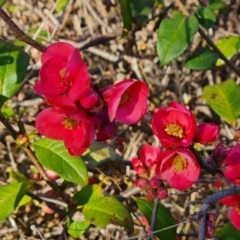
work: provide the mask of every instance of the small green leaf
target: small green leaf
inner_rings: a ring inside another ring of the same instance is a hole
[[[29,57],[24,51],[17,47],[9,43],[0,43],[0,108],[1,108],[5,101],[6,101],[13,96],[20,87],[28,66],[29,62]]]
[[[13,117],[14,118],[15,117],[15,113],[13,108],[9,107],[7,107],[3,106],[1,110],[1,112],[6,118]]]
[[[88,150],[84,152],[84,153],[82,156],[83,159],[88,162],[89,165],[94,166],[98,166],[98,165],[103,163],[105,160],[109,160],[116,161],[121,159],[120,155],[117,154],[113,149],[108,146],[108,144],[101,142],[93,142],[90,146]]]
[[[198,54],[195,54],[190,57],[187,62],[185,66],[186,67],[190,69],[197,70],[204,70],[209,68],[215,65],[215,64],[218,59],[218,55],[212,50],[208,48],[202,48]]]
[[[213,110],[221,117],[227,122],[232,125],[235,126],[235,125],[240,113],[240,90],[238,85],[231,79],[227,80],[221,84],[210,86],[208,86],[204,87],[203,93],[203,97]]]
[[[150,13],[151,13],[154,6],[154,0],[131,0],[131,2],[132,14],[137,24],[142,24],[147,20]]]
[[[159,203],[156,220],[156,224],[155,225],[154,230],[158,230],[166,228],[175,225],[176,223],[175,219],[172,216],[169,210],[163,205]],[[137,203],[139,209],[144,216],[145,216],[149,223],[151,222],[151,217],[154,203],[153,202],[149,202],[143,199],[138,198],[134,198]],[[174,228],[167,229],[167,230],[156,233],[154,234],[160,239],[175,240],[176,238],[176,227],[172,227]]]
[[[82,189],[73,196],[73,200],[75,200],[76,201],[78,206],[81,206],[87,204],[88,202],[96,200],[102,197],[102,188],[100,184],[92,184],[94,185],[87,186]]]
[[[55,9],[56,11],[56,12],[60,13],[63,12],[63,11],[65,7],[69,1],[67,0],[59,0],[57,5]]]
[[[128,33],[132,28],[132,15],[131,4],[131,0],[119,0],[119,2],[121,9],[121,13],[123,21],[123,26],[122,37],[126,37]]]
[[[214,234],[214,236],[218,238],[220,240],[239,240],[240,238],[240,231],[235,228],[231,223],[228,223],[226,224],[222,227],[221,228],[216,230]]]
[[[26,191],[26,189],[25,184],[21,183],[14,183],[16,184],[12,184],[1,186],[0,187],[0,210],[1,208],[0,215],[0,222],[7,218],[16,208],[23,197]]]
[[[0,0],[0,7],[1,7],[5,4],[6,0]]]
[[[226,58],[230,59],[236,54],[238,49],[239,49],[240,45],[240,36],[232,36],[230,37],[225,37],[220,39],[216,42],[215,43],[216,45],[220,50],[226,57]],[[226,63],[221,59],[218,59],[216,66],[220,66]]]
[[[68,233],[73,237],[75,238],[79,238],[88,228],[90,224],[90,221],[83,221],[81,222],[73,222],[69,225],[68,229]]]
[[[204,28],[208,30],[210,28],[215,24],[216,20],[216,16],[214,14],[209,8],[200,6],[196,9],[195,14],[197,18],[198,18],[199,22]]]
[[[66,149],[62,141],[52,140],[47,138],[43,138],[35,142],[33,145],[35,149],[38,159],[43,166],[57,173],[61,177],[65,180],[71,182],[84,186],[88,184],[88,174],[86,166],[83,160],[79,157],[71,156]]]
[[[158,35],[157,50],[160,61],[162,65],[165,65],[182,54],[190,44],[194,36],[198,30],[198,22],[195,16],[184,16],[179,14],[175,14],[172,19],[164,19],[161,23],[158,31]]]
[[[100,227],[104,227],[109,224],[113,224],[118,225],[123,227],[127,230],[131,232],[133,231],[133,221],[131,215],[123,204],[114,198],[109,196],[108,196],[100,198],[94,201],[91,201],[86,204],[83,209],[83,213],[86,219],[91,221],[95,226]]]
[[[225,3],[221,0],[209,0],[209,6],[208,6],[211,11],[221,10],[222,9],[226,9],[228,7],[226,3]]]

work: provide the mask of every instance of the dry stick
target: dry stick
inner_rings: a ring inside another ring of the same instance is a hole
[[[43,45],[37,42],[31,38],[26,35],[11,19],[4,11],[1,7],[0,10],[0,16],[4,21],[10,28],[14,33],[17,39],[26,43],[37,49],[41,52],[43,52],[44,51],[46,47]]]
[[[198,31],[202,37],[207,43],[219,56],[233,72],[235,72],[240,78],[240,72],[232,62],[228,60],[225,56],[220,50],[213,42],[205,33],[202,27],[200,25]],[[188,12],[182,3],[181,0],[175,0],[176,5],[177,5],[182,13],[187,16],[190,14]]]
[[[0,111],[0,120],[6,128],[10,133],[14,139],[16,139],[18,135],[18,133],[12,126],[9,122]]]

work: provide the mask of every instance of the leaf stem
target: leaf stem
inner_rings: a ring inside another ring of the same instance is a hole
[[[155,225],[156,223],[156,218],[159,204],[160,200],[157,196],[154,200],[154,204],[152,212],[151,220],[150,233],[152,234],[148,235],[148,240],[150,240],[154,238],[154,233],[153,235]]]
[[[44,51],[46,47],[43,45],[34,40],[26,35],[12,20],[5,12],[1,7],[0,10],[0,16],[4,21],[10,28],[14,33],[17,39],[26,43],[30,45],[35,48],[41,52],[43,52]]]

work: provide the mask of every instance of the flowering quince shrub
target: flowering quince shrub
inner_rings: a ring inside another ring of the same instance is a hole
[[[194,98],[189,101],[182,96],[178,96],[185,104],[172,100],[155,101],[155,97],[151,96],[148,81],[127,77],[117,82],[111,83],[93,81],[88,64],[79,49],[70,43],[61,41],[43,45],[25,35],[2,10],[0,2],[0,16],[7,23],[18,38],[41,52],[39,75],[33,87],[34,92],[41,96],[44,102],[39,107],[39,111],[36,116],[34,131],[29,132],[20,118],[10,117],[4,112],[7,102],[19,91],[29,63],[29,56],[21,49],[9,43],[0,42],[0,121],[10,133],[15,142],[12,153],[17,154],[22,149],[35,166],[28,171],[28,177],[11,168],[7,170],[8,179],[1,180],[0,193],[0,207],[5,210],[0,212],[0,222],[6,221],[13,212],[17,213],[21,206],[31,203],[39,207],[43,214],[58,215],[60,220],[64,219],[63,233],[77,239],[93,226],[103,228],[110,224],[118,225],[124,228],[129,236],[123,239],[155,239],[153,235],[162,240],[179,240],[189,234],[175,227],[186,222],[198,221],[199,229],[194,236],[199,240],[210,238],[217,234],[221,219],[216,209],[211,205],[218,204],[229,206],[229,221],[240,232],[240,155],[239,130],[235,130],[240,110],[240,90],[232,78],[217,86],[206,86],[203,90],[203,98],[212,109],[224,120],[220,125],[218,119],[212,122],[207,118],[197,118]],[[219,5],[209,3],[209,7],[197,6],[187,6],[193,14],[191,16],[179,0],[179,7],[184,13],[173,13],[171,4],[167,10],[172,17],[161,20],[157,35],[156,51],[161,67],[168,64],[179,56],[184,56],[184,52],[189,46],[198,32],[211,47],[202,48],[199,43],[200,52],[191,54],[189,59],[184,60],[184,68],[188,68],[192,71],[203,71],[219,65],[218,57],[239,77],[239,69],[223,55],[231,57],[223,46],[225,42],[237,51],[239,47],[239,38],[220,39],[220,43],[215,44],[205,32],[211,28],[217,19],[212,11],[219,10]],[[143,1],[125,1],[119,0],[116,4],[121,11],[123,22],[123,36],[137,29],[131,29],[133,25],[143,24],[144,15],[137,8],[144,5]],[[148,137],[130,159],[123,159],[127,140],[119,130],[123,126],[134,125],[142,131],[146,130]],[[165,206],[178,206],[173,202],[185,195],[192,200],[188,205],[194,205],[194,213],[186,219],[179,219],[178,209],[171,209]],[[225,127],[237,133],[231,140],[223,136],[220,127],[227,122]],[[39,181],[43,181],[51,187],[46,191],[42,191],[44,196],[38,196],[36,191]],[[146,235],[138,236],[134,224],[145,228]],[[111,172],[112,167],[120,176],[115,177]],[[68,182],[74,190],[69,195]],[[146,125],[146,129],[140,126],[139,121]],[[175,74],[177,79],[179,69],[176,68]],[[189,195],[197,193],[193,200]],[[141,72],[142,77],[147,80],[146,76]],[[155,11],[150,11],[148,18]],[[221,49],[216,51],[216,46]]]

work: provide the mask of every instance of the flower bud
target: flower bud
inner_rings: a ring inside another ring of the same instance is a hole
[[[163,188],[159,190],[158,193],[158,197],[163,200],[164,198],[165,200],[168,196],[168,192],[166,188]]]
[[[207,144],[214,141],[218,138],[219,134],[219,126],[213,123],[202,123],[197,127],[194,138],[194,141],[198,142],[202,144]]]
[[[100,98],[96,91],[95,91],[92,89],[90,89],[88,93],[81,99],[79,101],[81,105],[82,106],[86,109],[91,109],[95,107],[100,101]]]
[[[217,219],[217,215],[213,213],[208,213],[208,215],[207,215],[210,222],[212,222],[212,223],[216,222]]]
[[[214,233],[214,231],[212,223],[209,221],[207,221],[206,228],[206,237],[208,238],[212,238]]]
[[[16,140],[16,144],[19,146],[23,146],[26,147],[29,143],[29,139],[27,135],[25,134],[22,134],[18,135],[18,136]]]
[[[160,179],[155,176],[153,176],[150,181],[150,183],[152,188],[156,188],[160,187],[161,183]]]
[[[220,143],[216,145],[212,153],[212,157],[219,163],[220,166],[221,164],[225,159],[227,156],[227,148],[222,144]]]
[[[50,180],[54,180],[58,178],[59,177],[58,174],[48,169],[45,169],[45,172],[47,176]]]
[[[214,158],[213,158],[210,156],[206,158],[206,162],[214,168],[214,169],[218,167],[218,165]]]
[[[138,187],[144,190],[151,188],[150,187],[150,181],[148,179],[144,178],[140,178],[136,180],[135,180],[134,184]]]

